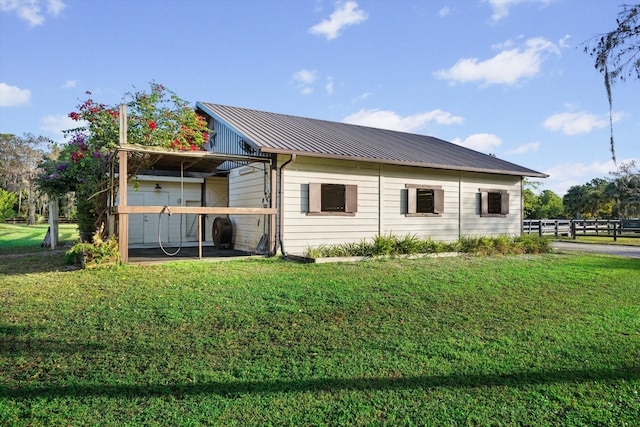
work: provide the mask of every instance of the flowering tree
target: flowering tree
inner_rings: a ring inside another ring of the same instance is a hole
[[[70,140],[55,157],[46,158],[41,164],[37,184],[39,190],[54,198],[72,191],[76,192],[78,224],[81,233],[92,234],[103,220],[107,209],[107,197],[117,183],[114,179],[116,152],[119,141],[119,110],[117,106],[110,106],[94,101],[88,91],[89,98],[68,115],[80,126],[64,132]],[[167,150],[190,151],[202,150],[209,137],[206,120],[189,107],[188,103],[160,84],[152,83],[149,92],[138,91],[125,94],[129,101],[127,105],[127,143],[154,147]],[[130,173],[135,174],[137,168],[131,168]],[[142,162],[137,169],[143,166]]]

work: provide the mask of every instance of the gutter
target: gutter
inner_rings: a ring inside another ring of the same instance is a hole
[[[296,154],[292,154],[288,161],[281,165],[279,172],[280,189],[279,190],[279,228],[278,239],[282,255],[282,256],[286,258],[286,254],[283,243],[284,227],[284,171],[286,167],[296,161]]]

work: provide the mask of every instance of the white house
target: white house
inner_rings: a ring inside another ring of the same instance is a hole
[[[129,242],[154,243],[158,236],[158,219],[163,233],[163,221],[167,221],[166,242],[211,240],[216,218],[226,218],[233,232],[226,237],[234,247],[248,252],[302,254],[310,247],[360,241],[380,235],[409,235],[443,241],[454,241],[463,236],[521,235],[522,231],[523,209],[523,178],[528,177],[547,177],[545,174],[432,137],[207,103],[197,102],[197,112],[206,117],[213,132],[205,153],[199,154],[205,163],[179,161],[182,154],[166,154],[173,164],[173,176],[145,175],[138,182],[138,196],[130,188],[128,205],[157,205],[153,214],[132,214],[129,224]],[[179,218],[164,219],[167,209],[189,213],[178,222]],[[184,165],[198,164],[197,172],[188,171]],[[199,235],[196,226],[198,215],[202,217]]]

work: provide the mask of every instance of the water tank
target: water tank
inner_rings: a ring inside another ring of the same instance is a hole
[[[232,225],[231,221],[227,218],[221,217],[217,217],[214,221],[212,229],[212,237],[214,244],[217,249],[232,249]]]

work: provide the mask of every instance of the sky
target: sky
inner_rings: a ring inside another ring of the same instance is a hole
[[[95,101],[110,105],[120,104],[127,92],[149,89],[149,82],[161,83],[194,106],[199,101],[430,135],[548,174],[535,191],[551,190],[562,197],[572,185],[582,185],[594,178],[608,177],[616,168],[609,148],[609,109],[603,78],[584,49],[594,37],[614,29],[623,0],[164,0],[0,0],[0,133],[41,135],[63,143],[62,130],[75,127],[68,115],[90,95]],[[631,80],[613,86],[613,122],[617,163],[640,158],[640,80]]]

